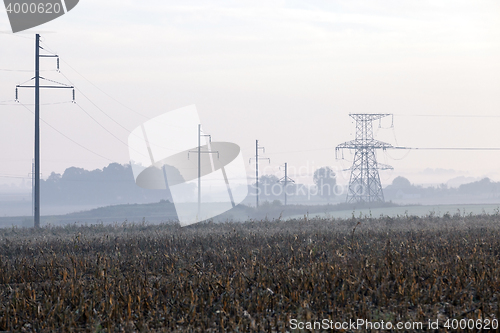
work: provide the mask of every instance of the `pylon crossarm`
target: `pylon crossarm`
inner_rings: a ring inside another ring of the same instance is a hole
[[[380,119],[387,116],[392,116],[392,114],[349,114],[350,117],[356,120],[369,121],[379,120]]]
[[[376,140],[363,141],[359,140],[353,140],[351,141],[345,142],[341,144],[337,145],[336,150],[345,149],[350,149],[354,150],[366,148],[364,149],[373,149],[371,148],[378,149],[388,149],[397,148],[392,145],[391,144]]]
[[[378,163],[377,166],[378,170],[394,170],[394,168],[392,166],[384,164]]]

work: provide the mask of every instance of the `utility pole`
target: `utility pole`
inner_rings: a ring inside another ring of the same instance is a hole
[[[198,124],[198,217],[200,217],[201,209],[201,124]],[[211,137],[208,138],[211,139]]]
[[[32,213],[33,219],[35,215],[34,214],[35,192],[34,188],[35,176],[35,167],[34,158],[32,161],[32,172],[30,173],[32,189]]]
[[[355,140],[349,141],[341,144],[336,147],[336,153],[341,149],[351,149],[355,150],[355,154],[353,164],[351,168],[351,173],[346,202],[350,203],[354,202],[358,203],[367,202],[384,202],[384,197],[379,175],[379,170],[394,169],[390,166],[386,165],[377,162],[375,152],[376,149],[383,149],[394,148],[391,144],[380,141],[374,139],[373,130],[373,121],[388,116],[392,116],[392,114],[350,114],[350,117],[356,120],[356,135]]]
[[[203,151],[201,149],[201,137],[209,137],[209,142],[211,142],[211,135],[202,135],[201,124],[198,124],[198,144],[197,151],[188,151],[188,159],[189,157],[189,153],[192,153],[197,152],[198,160],[198,218],[200,218],[201,214],[201,153],[215,154],[219,154],[219,152],[217,151],[213,151],[209,150]]]
[[[287,186],[289,182],[294,183],[295,183],[295,181],[288,177],[287,170],[287,163],[285,163],[284,166],[285,176],[278,181],[279,183],[283,184],[284,196],[284,201],[285,207],[287,204],[287,191],[286,193]]]
[[[39,229],[40,225],[40,145],[39,141],[40,137],[39,124],[40,102],[40,86],[39,82],[40,78],[40,35],[36,33],[35,50],[35,139],[35,145],[34,149],[35,159],[35,185],[34,218],[34,227]]]
[[[35,88],[35,133],[34,162],[35,166],[34,177],[34,228],[40,228],[40,130],[39,126],[40,114],[40,88],[69,88],[73,89],[73,101],[74,99],[74,87],[65,84],[50,80],[49,81],[59,84],[59,86],[40,86],[40,79],[48,80],[40,76],[40,57],[54,57],[59,59],[58,55],[48,54],[40,55],[40,49],[44,49],[40,45],[40,35],[36,33],[35,38],[35,77],[30,80],[35,79],[34,86],[16,85],[16,101],[18,96],[17,89],[20,88]],[[58,67],[59,70],[59,61],[57,61]]]
[[[259,180],[258,171],[259,159],[264,159],[269,161],[270,164],[270,159],[268,158],[259,158],[259,149],[262,149],[263,152],[265,152],[265,148],[263,147],[259,147],[258,140],[256,140],[256,150],[255,159],[256,179],[256,208],[260,207],[259,206]],[[251,159],[252,159],[251,157],[250,161],[251,163]]]

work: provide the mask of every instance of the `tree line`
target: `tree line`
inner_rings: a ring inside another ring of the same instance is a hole
[[[67,168],[61,176],[61,174],[52,172],[48,178],[40,181],[41,197],[42,203],[49,204],[69,204],[73,205],[92,204],[113,204],[136,203],[144,203],[157,202],[161,200],[171,200],[170,192],[164,190],[152,190],[144,189],[136,185],[130,164],[122,165],[118,163],[111,163],[107,167],[90,171],[82,168],[74,167]]]
[[[52,172],[46,180],[41,180],[41,199],[43,204],[74,205],[83,205],[92,204],[107,205],[133,203],[149,203],[164,200],[172,201],[169,190],[158,190],[144,189],[136,185],[130,164],[112,163],[102,169],[88,170],[77,167],[69,167],[61,174]],[[320,198],[328,200],[334,197],[334,188],[336,184],[336,175],[330,167],[324,167],[319,169],[314,173],[313,180],[318,190],[317,194]],[[266,188],[278,183],[279,179],[273,175],[264,175],[259,178],[260,186],[264,193]],[[302,185],[291,183],[289,190],[293,192],[292,188]],[[249,193],[254,194],[249,188]]]

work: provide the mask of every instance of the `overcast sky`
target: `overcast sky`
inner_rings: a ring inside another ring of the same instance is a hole
[[[475,1],[267,1],[207,1],[111,0],[81,0],[77,7],[64,16],[24,33],[11,34],[6,11],[0,11],[0,183],[10,183],[29,174],[33,152],[33,114],[22,105],[12,105],[16,85],[34,77],[34,33],[41,33],[44,48],[61,55],[61,74],[54,71],[56,64],[53,59],[42,59],[42,76],[77,86],[77,105],[71,104],[71,91],[43,89],[42,96],[42,176],[46,177],[53,171],[61,173],[68,167],[101,168],[112,162],[129,163],[127,140],[129,132],[150,118],[184,106],[195,104],[203,122],[203,129],[217,141],[231,141],[241,146],[246,161],[253,156],[257,138],[271,160],[267,173],[279,172],[279,166],[288,161],[292,177],[301,182],[309,182],[315,169],[326,165],[341,170],[349,167],[353,156],[346,150],[343,161],[336,161],[334,146],[354,138],[354,126],[348,113],[393,113],[394,118],[374,123],[376,137],[393,145],[415,147],[500,147],[500,1]],[[382,183],[387,183],[401,174],[416,183],[442,182],[457,176],[487,176],[500,181],[500,152],[434,151],[388,151],[378,153],[379,162],[394,165],[394,171],[381,172]],[[19,92],[19,99],[28,109],[33,110],[33,90],[26,89]],[[346,174],[339,174],[339,183],[347,183]]]

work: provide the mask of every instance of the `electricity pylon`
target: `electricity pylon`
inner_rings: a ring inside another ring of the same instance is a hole
[[[351,169],[351,173],[346,202],[350,203],[375,202],[383,202],[384,198],[378,170],[394,169],[390,166],[378,163],[376,159],[375,150],[393,148],[391,144],[375,140],[373,134],[373,121],[388,116],[393,116],[390,114],[349,114],[356,122],[356,135],[355,140],[342,143],[336,147],[336,154],[341,149],[351,149],[355,150],[354,160]]]

